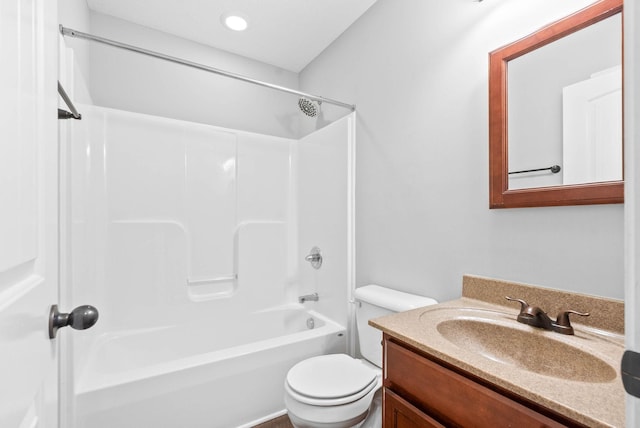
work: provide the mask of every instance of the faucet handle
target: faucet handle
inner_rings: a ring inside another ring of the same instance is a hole
[[[522,313],[525,312],[530,305],[525,301],[521,299],[509,297],[510,296],[505,296],[506,299],[510,301],[515,301],[520,303],[521,304],[521,308],[520,312]]]
[[[561,311],[557,316],[557,321],[552,325],[553,330],[559,333],[563,334],[572,335],[574,334],[574,330],[570,323],[569,314],[575,314],[581,316],[587,316],[591,315],[588,312],[584,313],[572,310]]]
[[[549,330],[552,326],[552,321],[542,309],[536,306],[532,306],[522,299],[512,298],[508,296],[504,296],[507,300],[520,302],[521,308],[516,320],[521,323],[527,324],[536,327],[543,328]]]
[[[323,259],[320,248],[316,247],[313,247],[310,252],[310,254],[305,257],[304,260],[310,263],[314,269],[319,269],[322,265]]]

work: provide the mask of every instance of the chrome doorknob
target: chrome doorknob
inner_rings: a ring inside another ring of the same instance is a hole
[[[58,305],[52,305],[51,307],[49,319],[49,335],[50,339],[55,338],[59,328],[69,326],[77,330],[82,330],[90,328],[97,322],[99,315],[98,310],[94,307],[90,305],[86,305],[80,306],[74,309],[69,313],[62,313],[58,311]]]

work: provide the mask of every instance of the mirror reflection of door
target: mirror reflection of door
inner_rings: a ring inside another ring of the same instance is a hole
[[[512,60],[508,64],[508,146],[509,190],[622,180],[622,122],[621,77],[620,71],[622,59],[622,29],[621,14],[617,14]],[[557,174],[547,170],[523,173],[512,173],[517,171],[547,168],[554,165],[562,167]]]
[[[588,79],[563,88],[563,184],[575,184],[621,180],[623,179],[622,164],[622,74],[621,67],[618,66],[593,75]]]

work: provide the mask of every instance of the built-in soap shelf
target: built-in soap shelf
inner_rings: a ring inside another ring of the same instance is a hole
[[[200,279],[187,279],[187,286],[197,286],[225,282],[233,281],[237,280],[238,276],[237,274],[231,274],[229,275],[225,275],[217,277]]]

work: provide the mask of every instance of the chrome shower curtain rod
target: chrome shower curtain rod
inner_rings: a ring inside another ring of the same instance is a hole
[[[345,108],[355,111],[355,105],[345,103],[331,99],[306,93],[285,87],[250,78],[242,75],[211,67],[186,60],[141,48],[71,29],[60,25],[59,28],[62,35],[82,39],[93,41],[115,47],[153,57],[194,68],[231,78],[253,84],[292,94],[319,102],[324,102]]]

